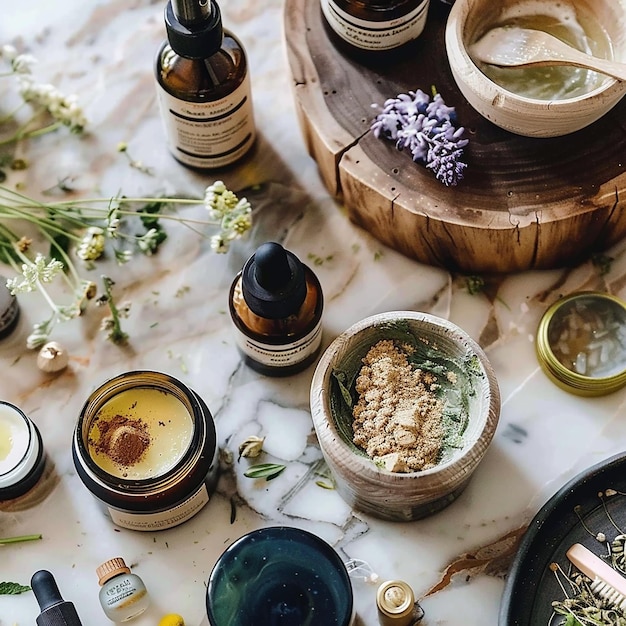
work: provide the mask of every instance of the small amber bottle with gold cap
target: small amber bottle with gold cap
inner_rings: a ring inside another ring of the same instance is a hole
[[[399,580],[389,580],[381,584],[377,591],[376,603],[377,603],[379,622],[381,626],[413,626],[422,616],[415,602],[414,594],[411,587],[406,582]]]
[[[128,621],[141,614],[148,608],[150,601],[146,587],[140,577],[132,573],[122,557],[116,557],[105,562],[96,569],[101,588],[99,594],[99,600],[106,616],[113,622],[123,622]]]

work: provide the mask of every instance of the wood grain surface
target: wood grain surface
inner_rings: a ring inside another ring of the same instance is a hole
[[[522,137],[500,129],[474,111],[458,90],[450,70],[443,42],[448,9],[442,3],[432,0],[426,27],[420,38],[402,49],[401,53],[359,57],[341,45],[326,26],[317,0],[286,0],[284,12],[285,39],[296,105],[305,142],[329,191],[344,204],[350,219],[393,248],[419,261],[466,273],[499,273],[573,265],[621,240],[626,233],[626,98],[593,125],[567,136],[545,139]],[[459,124],[465,126],[470,142],[464,151],[468,165],[465,178],[455,187],[445,187],[422,165],[414,163],[407,151],[398,151],[392,142],[375,138],[369,129],[376,114],[373,104],[382,105],[386,99],[419,88],[429,93],[433,85],[457,111]]]

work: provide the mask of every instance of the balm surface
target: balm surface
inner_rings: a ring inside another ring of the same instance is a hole
[[[152,478],[165,474],[178,463],[189,447],[193,434],[193,424],[191,416],[185,405],[172,394],[155,388],[138,388],[124,391],[111,398],[99,409],[89,427],[88,448],[90,456],[99,467],[111,475],[124,479],[139,480]]]
[[[0,475],[8,473],[12,470],[21,462],[28,450],[30,439],[30,430],[28,424],[22,415],[11,407],[5,404],[0,404]]]

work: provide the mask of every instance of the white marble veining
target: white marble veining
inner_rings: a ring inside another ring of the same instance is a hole
[[[612,251],[612,270],[603,277],[591,263],[570,269],[523,273],[493,281],[483,293],[469,295],[464,277],[418,264],[385,247],[349,222],[321,183],[315,162],[308,156],[296,118],[283,46],[281,1],[222,0],[223,23],[240,37],[248,51],[259,140],[252,157],[219,175],[233,191],[245,192],[253,207],[254,230],[222,257],[212,253],[206,240],[175,224],[158,255],[107,269],[132,307],[126,326],[132,340],[126,349],[108,343],[99,331],[99,311],[58,327],[55,336],[71,353],[70,367],[59,376],[46,376],[35,367],[35,354],[24,349],[24,341],[41,303],[34,294],[19,297],[23,316],[18,331],[0,344],[0,397],[21,407],[37,423],[54,466],[56,482],[43,502],[23,510],[0,513],[0,537],[42,532],[43,540],[0,548],[0,579],[28,583],[34,570],[52,570],[66,599],[73,601],[85,625],[109,624],[99,605],[95,568],[108,557],[123,556],[145,583],[153,599],[151,610],[131,623],[155,626],[163,612],[180,612],[189,626],[206,626],[204,595],[209,572],[225,547],[249,530],[280,523],[313,531],[333,545],[344,558],[366,559],[382,579],[399,578],[410,582],[425,611],[424,625],[479,626],[496,623],[504,575],[503,566],[459,573],[441,592],[423,597],[440,580],[447,565],[465,553],[474,553],[527,523],[551,494],[579,471],[622,450],[626,436],[622,414],[626,391],[595,399],[581,399],[556,388],[538,368],[533,341],[538,321],[548,305],[562,294],[592,288],[626,296],[626,256],[623,244]],[[382,522],[350,509],[335,492],[315,485],[323,466],[311,423],[308,400],[313,367],[285,380],[259,376],[240,363],[227,310],[227,291],[234,276],[258,244],[277,239],[315,269],[325,293],[324,345],[348,326],[367,315],[393,309],[419,309],[453,320],[482,344],[494,366],[502,392],[502,413],[494,441],[466,491],[447,509],[423,521],[404,524]],[[38,58],[36,77],[78,94],[90,121],[89,133],[80,139],[61,132],[26,142],[19,151],[30,167],[12,174],[8,182],[35,196],[66,178],[79,195],[198,194],[216,177],[194,173],[177,164],[166,151],[154,93],[152,62],[163,35],[163,0],[67,0],[63,3],[34,0],[4,8],[0,22],[0,44],[10,43]],[[151,534],[115,529],[76,476],[70,454],[71,435],[80,409],[92,389],[120,372],[145,368],[169,372],[202,395],[215,418],[221,447],[234,453],[248,435],[266,435],[264,461],[284,462],[288,468],[278,479],[264,483],[243,477],[247,461],[225,465],[216,494],[200,513],[180,527]],[[0,626],[33,624],[39,611],[32,593],[0,597]],[[375,585],[354,581],[358,620],[365,626],[376,626]],[[151,176],[136,170],[115,147],[127,141],[130,156],[151,169]],[[183,211],[191,216],[203,208],[194,206]],[[0,82],[1,106],[6,86]]]

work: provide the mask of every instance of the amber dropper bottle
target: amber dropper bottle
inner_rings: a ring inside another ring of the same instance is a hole
[[[155,68],[158,100],[169,149],[178,161],[193,168],[207,170],[231,165],[245,155],[253,145],[256,137],[247,57],[241,42],[229,31],[223,28],[220,10],[215,0],[169,0],[165,9],[166,40],[158,51]]]
[[[232,283],[229,296],[230,314],[235,327],[237,344],[246,364],[256,371],[269,376],[286,376],[302,371],[314,361],[321,347],[322,331],[323,294],[319,281],[311,269],[305,265],[292,253],[275,242],[268,242],[261,245],[249,259]]]

